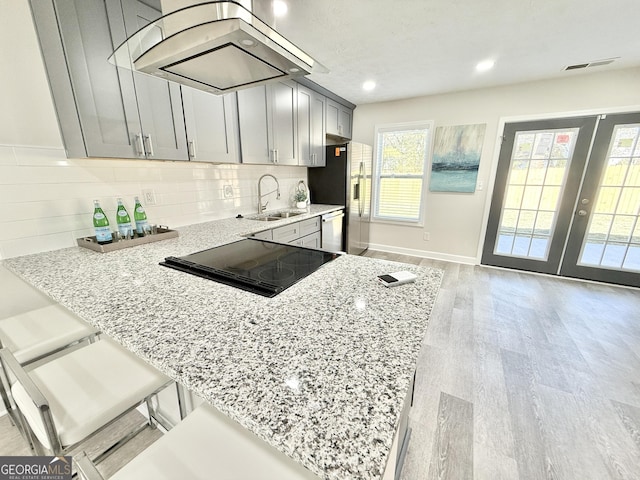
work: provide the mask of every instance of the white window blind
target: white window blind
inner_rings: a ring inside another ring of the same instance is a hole
[[[424,178],[430,147],[430,124],[422,124],[400,125],[377,128],[376,168],[374,174],[374,208],[373,215],[374,219],[419,223],[421,219]]]

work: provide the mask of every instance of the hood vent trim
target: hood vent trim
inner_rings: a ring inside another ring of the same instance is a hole
[[[109,60],[114,65],[168,80],[215,94],[222,94],[274,81],[307,75],[312,72],[329,72],[326,68],[264,23],[243,6],[233,1],[215,1],[195,5],[178,10],[162,17],[136,32],[114,51]]]

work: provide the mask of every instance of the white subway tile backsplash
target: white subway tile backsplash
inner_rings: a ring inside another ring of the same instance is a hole
[[[66,159],[64,149],[0,145],[0,259],[76,245],[76,238],[93,235],[91,220],[94,199],[98,199],[110,220],[115,225],[116,198],[121,197],[131,214],[135,196],[143,196],[143,190],[154,190],[157,205],[145,205],[150,222],[175,227],[243,214],[248,215],[257,213],[257,181],[263,174],[270,173],[279,179],[282,198],[276,199],[274,193],[268,196],[270,210],[291,207],[291,196],[299,180],[306,179],[306,168],[291,166],[249,165],[151,161],[116,159]],[[276,188],[272,180],[265,180],[265,192]],[[224,188],[227,184],[232,187],[232,198],[225,197]]]
[[[173,192],[163,193],[155,196],[159,204],[182,204],[193,203],[198,200],[198,196],[196,191],[184,191],[180,192]]]
[[[72,166],[36,166],[26,165],[17,167],[0,167],[5,172],[0,172],[0,183],[21,184],[82,183],[110,183],[114,182],[114,177],[113,170],[109,168],[89,168]]]
[[[51,235],[35,236],[1,242],[0,247],[2,251],[3,258],[8,258],[64,248],[76,245],[76,241],[71,232],[65,232]]]
[[[26,166],[70,166],[72,161],[66,158],[65,150],[60,148],[45,148],[37,147],[15,146],[14,150],[17,162],[17,165]]]
[[[0,145],[0,165],[9,165],[14,166],[17,164],[14,152],[13,147],[8,146]]]
[[[115,181],[120,183],[127,182],[159,182],[163,181],[163,171],[151,164],[148,168],[141,166],[137,168],[120,168],[114,170]],[[144,166],[144,161],[140,161]]]
[[[29,220],[21,220],[17,221],[2,222],[2,228],[0,228],[0,242],[7,240],[22,239],[33,237],[38,235],[36,222]]]
[[[86,228],[92,225],[92,213],[79,215],[72,215],[61,217],[51,217],[38,220],[37,225],[37,230],[39,235],[48,235],[56,233],[67,232]],[[115,213],[111,220],[114,225],[115,223]]]

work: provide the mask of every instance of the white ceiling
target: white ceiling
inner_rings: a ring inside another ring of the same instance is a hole
[[[276,20],[275,27],[284,36],[330,69],[328,74],[312,73],[310,79],[355,104],[361,104],[552,78],[567,77],[608,70],[640,66],[640,0],[416,0],[287,0],[288,14]],[[597,61],[620,56],[613,64],[565,72],[566,65]],[[495,68],[482,74],[475,72],[475,65],[486,58],[495,60]],[[378,84],[374,92],[364,92],[361,84],[366,80],[373,80]]]

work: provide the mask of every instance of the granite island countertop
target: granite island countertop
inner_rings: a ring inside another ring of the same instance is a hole
[[[269,443],[324,479],[380,479],[384,472],[402,408],[415,368],[416,360],[442,276],[439,270],[343,254],[275,297],[268,298],[157,265],[167,256],[179,256],[241,239],[243,235],[300,221],[341,207],[313,204],[307,214],[272,222],[230,218],[178,228],[180,237],[103,254],[76,247],[3,260],[5,266],[45,293]],[[376,275],[407,269],[418,275],[417,282],[389,289],[377,282]]]

